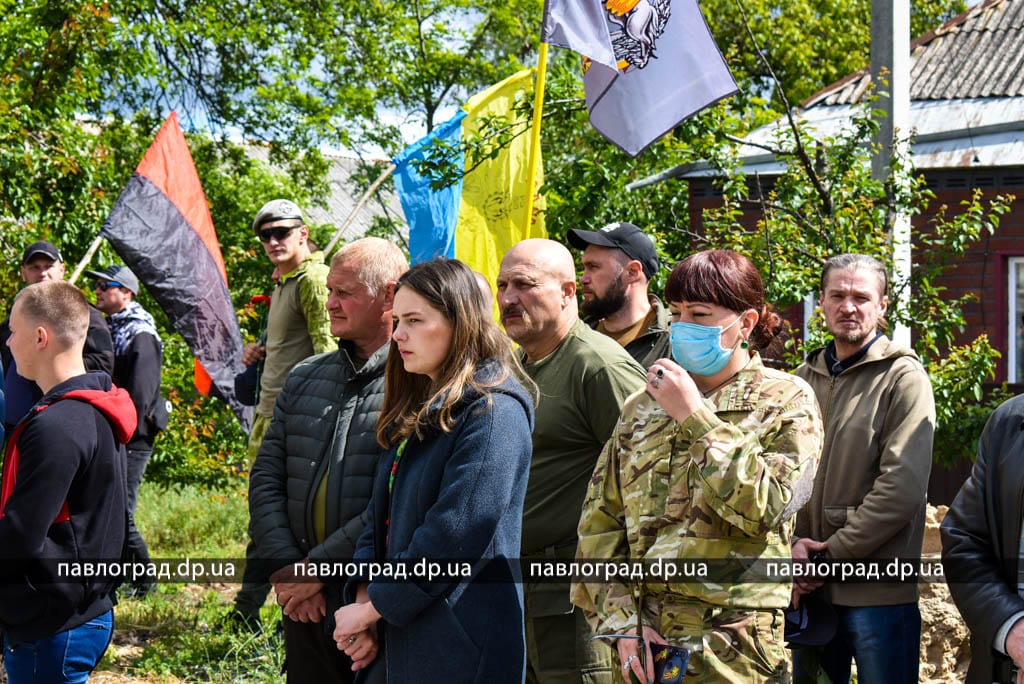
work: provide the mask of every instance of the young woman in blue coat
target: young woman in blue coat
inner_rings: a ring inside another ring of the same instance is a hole
[[[377,427],[378,440],[390,451],[382,458],[368,510],[370,521],[357,546],[355,561],[405,563],[410,575],[404,579],[364,576],[349,583],[346,593],[352,602],[335,612],[335,641],[353,660],[355,670],[366,669],[364,681],[523,682],[525,671],[523,600],[518,567],[523,502],[532,450],[533,400],[511,373],[514,362],[509,343],[491,317],[491,303],[485,300],[472,271],[458,260],[439,259],[414,266],[397,283],[394,300],[395,327],[385,373],[385,400]],[[432,578],[416,572],[418,563],[424,560],[443,574]]]

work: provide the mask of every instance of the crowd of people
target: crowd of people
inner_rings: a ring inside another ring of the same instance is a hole
[[[662,267],[654,241],[630,222],[568,232],[568,246],[547,239],[525,239],[505,253],[494,284],[456,259],[440,258],[411,266],[396,245],[372,236],[345,244],[325,263],[293,201],[274,200],[261,207],[251,225],[276,273],[265,332],[241,360],[253,368],[256,417],[249,438],[249,541],[244,579],[228,621],[234,628],[260,630],[260,611],[271,589],[280,607],[288,682],[674,682],[850,682],[853,663],[862,684],[917,682],[921,628],[915,581],[846,582],[812,571],[787,577],[758,575],[758,564],[882,561],[920,557],[936,412],[927,373],[913,351],[887,338],[888,280],[884,265],[871,255],[837,254],[822,266],[819,298],[830,341],[790,374],[766,362],[784,332],[754,262],[733,250],[704,250],[689,255],[668,272],[663,301],[649,287]],[[57,582],[43,559],[149,558],[133,519],[139,483],[166,416],[159,390],[161,342],[151,317],[138,305],[139,282],[122,264],[88,273],[96,282],[98,318],[76,287],[62,281],[63,259],[53,244],[35,243],[22,256],[23,289],[2,328],[8,435],[0,503],[0,620],[9,682],[85,682],[112,637],[113,582]],[[1024,606],[1020,400],[1011,400],[989,421],[974,471],[943,522],[944,556],[953,572],[950,590],[973,634],[970,682],[1024,682]],[[529,564],[629,567],[690,560],[728,565],[733,575],[678,578],[644,574],[539,578],[523,573]],[[442,566],[447,572],[423,572],[421,561]],[[571,247],[582,252],[579,283]],[[128,588],[138,597],[153,590],[145,584]],[[811,628],[814,640],[794,636]]]

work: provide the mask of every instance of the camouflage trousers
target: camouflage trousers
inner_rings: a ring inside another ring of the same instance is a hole
[[[645,624],[654,627],[670,644],[690,649],[691,653],[685,681],[738,684],[790,684],[792,680],[790,652],[784,644],[783,610],[749,610],[726,608],[693,601],[667,601],[648,596],[645,601]]]

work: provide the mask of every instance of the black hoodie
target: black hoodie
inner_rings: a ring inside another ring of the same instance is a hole
[[[136,413],[127,391],[113,387],[109,375],[93,371],[58,384],[39,401],[11,434],[5,454],[0,497],[0,625],[12,643],[36,640],[71,629],[109,610],[115,602],[111,578],[79,572],[61,573],[60,563],[120,561],[126,532],[126,460],[124,446],[135,429]]]

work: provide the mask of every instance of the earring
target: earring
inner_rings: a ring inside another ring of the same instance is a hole
[[[743,339],[740,345],[741,349],[747,349],[749,348],[749,344],[747,340],[748,339]]]

